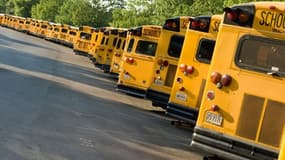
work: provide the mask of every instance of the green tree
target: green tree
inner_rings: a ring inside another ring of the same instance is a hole
[[[126,5],[125,9],[113,9],[112,14],[113,12],[113,19],[112,26],[119,27],[130,27],[139,26],[147,23],[148,24],[153,24],[151,18],[152,11],[151,8],[153,8],[153,3],[149,0],[129,0]]]
[[[108,18],[108,13],[106,9],[100,3],[100,1],[94,1],[90,2],[89,0],[66,0],[64,4],[61,7],[59,13],[56,17],[56,22],[74,25],[77,26],[87,25],[91,26],[96,27],[108,26],[108,22],[110,21],[111,14]]]
[[[58,15],[59,11],[60,8],[65,1],[66,0],[40,0],[38,4],[32,6],[32,18],[43,20],[47,20],[48,21],[53,22],[55,21],[55,17]]]
[[[31,10],[32,6],[39,2],[39,0],[13,0],[14,8],[14,14],[18,16],[27,17],[31,17]]]

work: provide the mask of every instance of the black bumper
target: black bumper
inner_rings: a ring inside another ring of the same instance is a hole
[[[208,130],[209,129],[204,129],[199,127],[195,127],[195,128],[191,143],[192,147],[199,149],[222,158],[224,158],[232,160],[276,160],[278,157],[278,151],[274,151],[267,148],[248,143],[240,140],[235,139],[217,132]]]
[[[152,105],[158,107],[162,107],[160,108],[166,109],[166,107],[167,107],[170,95],[165,93],[160,92],[150,89],[148,89],[146,95],[147,99],[151,100],[152,101]]]
[[[117,86],[117,90],[128,94],[130,95],[137,96],[142,98],[146,98],[146,91],[141,89],[135,88],[129,86],[121,85],[123,84],[118,84]]]
[[[72,50],[76,53],[74,54],[81,55],[87,57],[89,57],[89,54],[87,52],[76,50]]]
[[[198,115],[198,110],[190,108],[191,107],[184,107],[184,106],[173,103],[168,103],[168,105],[166,111],[166,115],[168,115],[177,119],[180,120],[191,123],[196,124],[197,119]]]
[[[106,73],[110,72],[110,65],[103,64],[102,67],[102,71],[103,69],[104,73]]]

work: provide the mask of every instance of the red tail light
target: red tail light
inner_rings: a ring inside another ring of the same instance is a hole
[[[269,9],[274,10],[276,9],[276,6],[270,6]]]
[[[230,75],[226,74],[225,73],[222,77],[220,73],[216,72],[212,72],[211,76],[211,80],[215,85],[216,83],[217,88],[219,88],[219,89],[223,87],[224,86],[228,86],[230,85],[232,81],[232,77]]]
[[[163,62],[163,66],[167,67],[169,64],[169,62],[167,60]]]
[[[249,15],[247,13],[241,12],[239,15],[239,21],[242,23],[244,23],[248,21],[249,19]]]
[[[221,77],[222,77],[220,73],[216,72],[212,72],[211,75],[211,81],[215,84],[216,84],[221,81]]]
[[[239,15],[235,12],[230,12],[228,13],[227,14],[227,19],[231,20],[232,21],[236,21],[238,16]]]
[[[98,50],[103,51],[104,51],[104,48],[101,48]]]
[[[208,91],[207,93],[207,97],[209,100],[213,100],[215,98],[215,94],[214,91]]]
[[[132,64],[134,63],[134,58],[130,57],[125,57],[124,60],[126,62]]]
[[[216,105],[212,105],[211,108],[212,111],[218,111],[219,109],[220,108]]]
[[[163,60],[161,59],[159,60],[158,60],[157,64],[160,65],[164,64],[163,63]]]
[[[184,64],[181,64],[179,67],[180,71],[182,71],[185,75],[192,74],[194,71],[194,67],[192,66],[188,66]]]
[[[176,28],[177,26],[175,22],[167,22],[166,25],[167,27],[172,28]]]
[[[181,72],[185,72],[187,68],[187,65],[183,64],[182,63],[179,67],[179,68]]]
[[[199,26],[199,22],[195,21],[193,21],[192,20],[191,25],[193,28],[198,28]]]
[[[118,53],[115,53],[116,58],[117,57],[120,57],[121,55],[121,54],[117,52]]]
[[[108,52],[112,52],[113,50],[112,49],[108,49]]]
[[[229,86],[231,84],[232,78],[230,75],[224,74],[222,77],[221,82],[223,86]]]
[[[189,74],[192,74],[194,71],[194,67],[192,66],[187,66],[186,72]]]
[[[185,88],[183,86],[178,89],[181,91],[185,91]]]
[[[133,64],[134,62],[134,58],[130,57],[129,56],[128,61],[129,63]]]

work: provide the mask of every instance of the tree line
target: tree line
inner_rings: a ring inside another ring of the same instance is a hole
[[[252,0],[0,0],[0,12],[3,13],[25,17],[31,17],[36,19],[47,20],[47,21],[78,26],[86,25],[96,27],[109,26],[127,28],[146,24],[161,25],[167,17],[168,18],[178,16],[193,16],[204,15],[221,14],[225,6],[254,1]],[[263,1],[261,0],[254,0],[255,1]]]

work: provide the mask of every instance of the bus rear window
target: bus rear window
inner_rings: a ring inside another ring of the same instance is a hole
[[[49,27],[46,25],[42,25],[41,28],[46,29]]]
[[[80,33],[80,38],[83,39],[90,40],[91,38],[91,34],[83,32]]]
[[[116,49],[119,49],[121,45],[121,39],[119,39],[117,45],[116,44]]]
[[[63,33],[67,33],[69,31],[66,29],[62,29],[61,32]]]
[[[184,40],[184,37],[183,36],[179,36],[176,35],[172,36],[169,44],[168,53],[169,56],[179,58],[181,53],[182,48]]]
[[[70,31],[69,34],[72,35],[76,35],[76,32],[72,31]]]
[[[285,41],[278,40],[261,37],[251,36],[247,35],[247,36],[242,37],[239,43],[235,61],[238,66],[245,69],[252,70],[260,72],[264,72],[270,74],[285,75]]]
[[[127,50],[127,52],[131,52],[134,44],[134,39],[131,39],[129,42]]]
[[[154,56],[156,51],[157,45],[157,43],[153,42],[146,41],[140,40],[139,39],[136,49],[136,53],[141,54],[147,55],[150,56]]]
[[[201,39],[199,45],[196,55],[196,59],[200,62],[204,63],[208,63],[208,65],[211,61],[213,53],[215,46],[215,41],[213,40],[205,39]]]

